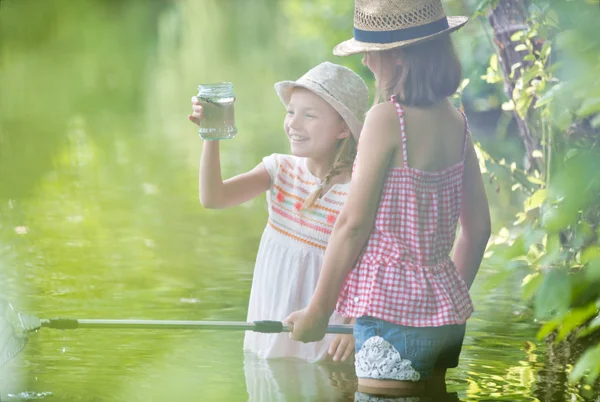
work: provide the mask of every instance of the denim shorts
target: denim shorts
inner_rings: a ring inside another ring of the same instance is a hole
[[[356,349],[355,361],[356,373],[359,378],[388,379],[410,381],[424,380],[430,377],[434,368],[448,368],[457,366],[464,333],[464,325],[449,325],[437,327],[413,327],[397,325],[369,316],[358,317],[354,326],[354,333]]]
[[[445,369],[458,367],[459,359],[461,353],[466,331],[466,324],[449,325],[449,332],[446,344],[442,350],[436,362],[435,367]]]

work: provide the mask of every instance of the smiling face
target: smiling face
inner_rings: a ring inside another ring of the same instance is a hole
[[[292,155],[318,160],[332,159],[335,155],[340,140],[350,135],[350,130],[332,106],[320,97],[311,91],[297,86],[293,91],[287,107],[287,112],[284,122],[284,129],[290,141]]]

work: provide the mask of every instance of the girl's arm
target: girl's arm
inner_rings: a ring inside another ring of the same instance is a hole
[[[386,173],[398,146],[399,121],[393,103],[383,103],[375,106],[367,114],[358,149],[358,159],[352,178],[348,197],[338,217],[328,243],[320,276],[314,293],[307,309],[293,313],[285,320],[293,324],[293,338],[307,342],[319,340],[324,336],[328,319],[333,311],[348,273],[354,266],[373,228]]]
[[[453,260],[461,277],[470,289],[479,268],[490,236],[491,228],[490,212],[480,169],[474,147],[469,137],[467,137],[467,151],[465,162],[460,220],[461,227],[453,253]]]
[[[205,141],[200,166],[199,178],[200,200],[202,204],[205,208],[216,209],[226,208],[236,206],[253,198],[261,194],[269,189],[271,185],[271,177],[262,162],[250,171],[222,181],[219,148],[219,141]]]
[[[251,199],[268,190],[271,185],[271,177],[262,162],[250,171],[236,176],[225,181],[222,181],[220,160],[219,141],[204,141],[199,175],[200,179],[199,188],[200,201],[205,208],[220,209],[235,206]],[[187,118],[198,125],[203,117],[203,109],[196,97],[192,97],[192,104],[193,112]]]

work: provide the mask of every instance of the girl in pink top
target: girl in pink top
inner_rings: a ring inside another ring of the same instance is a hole
[[[364,54],[363,62],[375,75],[379,96],[387,100],[373,106],[367,114],[361,137],[348,198],[338,217],[327,248],[319,281],[311,301],[305,309],[292,313],[286,320],[294,324],[293,339],[309,342],[323,338],[328,319],[334,310],[343,316],[355,318],[356,373],[359,378],[359,391],[370,393],[421,392],[427,384],[444,389],[445,368],[456,366],[465,323],[473,309],[468,290],[478,270],[490,233],[489,208],[477,159],[464,115],[446,99],[455,92],[461,81],[461,69],[448,34],[468,22],[466,17],[446,17],[440,0],[355,0],[355,38],[342,43],[333,50],[336,55]],[[456,228],[460,220],[460,232],[455,243]]]

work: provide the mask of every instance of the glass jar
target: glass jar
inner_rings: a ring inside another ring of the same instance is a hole
[[[203,109],[203,115],[199,125],[199,133],[200,137],[206,140],[214,140],[231,139],[238,133],[235,124],[234,105],[235,97],[233,91],[233,85],[230,81],[212,84],[204,84],[198,85],[198,93],[197,97]]]

